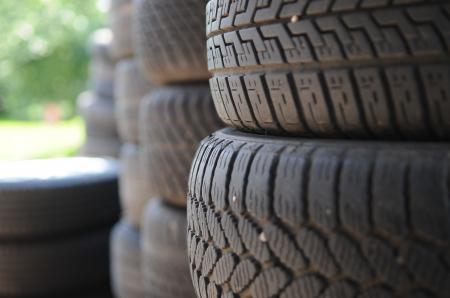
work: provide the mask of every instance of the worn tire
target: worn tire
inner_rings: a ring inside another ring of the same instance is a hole
[[[113,38],[112,33],[110,29],[103,28],[96,31],[92,34],[90,41],[90,52],[91,60],[89,66],[89,82],[90,88],[96,93],[106,97],[112,97],[114,92],[114,73],[115,63],[111,55],[111,45]]]
[[[59,237],[72,233],[78,233],[114,223],[118,217],[119,213],[118,184],[117,180],[118,168],[116,162],[110,160],[83,158],[62,159],[27,161],[2,163],[0,174],[0,242],[11,240],[42,239],[48,237]]]
[[[167,205],[160,199],[152,199],[145,209],[142,231],[142,267],[144,278],[144,284],[148,297],[157,297],[176,298],[180,297],[187,298],[195,297],[194,291],[189,273],[186,242],[186,215],[185,210]]]
[[[148,182],[143,174],[143,167],[141,161],[140,147],[138,145],[130,144],[124,144],[122,147],[120,156],[121,166],[121,170],[119,182],[120,196],[124,216],[133,227],[138,228],[140,227],[142,215],[146,204],[150,198],[148,191],[147,184]]]
[[[449,208],[450,144],[338,141],[273,137],[265,137],[225,129],[204,140],[197,153],[190,175],[188,213],[188,246],[192,276],[198,297],[217,297],[221,292],[223,297],[450,297],[450,213]]]
[[[115,89],[116,111],[116,119],[118,132],[122,141],[126,143],[139,143],[138,122],[139,106],[142,98],[152,90],[150,83],[144,78],[139,69],[135,59],[124,59],[119,62],[116,67],[116,82]]]
[[[80,150],[79,154],[80,156],[97,157],[109,157],[118,158],[120,153],[121,144],[120,140],[116,137],[95,137],[87,136],[85,143]]]
[[[111,276],[113,292],[116,298],[141,298],[145,297],[145,293],[144,288],[141,270],[141,260],[140,237],[140,233],[126,222],[122,221],[117,223],[111,234]]]
[[[134,25],[133,29],[135,53],[144,72],[151,81],[160,84],[178,82],[205,81],[209,78],[206,62],[206,42],[204,21],[205,13],[203,1],[193,0],[135,0]]]
[[[89,91],[81,93],[77,100],[78,108],[80,114],[84,120],[86,128],[86,134],[91,137],[110,138],[117,138],[118,134],[116,125],[114,100],[111,98],[101,96]]]
[[[221,124],[216,114],[207,84],[199,85],[183,85],[162,87],[154,91],[142,101],[140,118],[141,148],[143,156],[144,171],[149,188],[150,197],[161,197],[173,204],[186,207],[186,200],[187,184],[190,166],[199,142],[212,132],[220,128]]]
[[[113,39],[111,45],[111,51],[113,58],[117,61],[129,57],[133,56],[132,35],[132,27],[133,5],[133,0],[112,0],[110,9],[109,14],[109,22],[111,30],[113,33]]]
[[[302,135],[421,139],[450,139],[450,43],[446,36],[450,33],[449,2],[445,0],[429,1],[422,0],[408,1],[350,1],[306,0],[249,2],[244,4],[210,0],[207,5],[208,65],[213,77],[210,82],[219,115],[228,124],[238,128],[261,133]]]
[[[100,285],[109,284],[109,228],[105,229],[90,231],[75,236],[42,240],[34,242],[3,242],[0,246],[0,296],[5,297],[65,297],[74,292],[87,292],[91,289],[95,289]]]

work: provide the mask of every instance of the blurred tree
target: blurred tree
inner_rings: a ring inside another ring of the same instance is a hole
[[[90,33],[104,24],[105,15],[96,8],[97,1],[91,0],[21,0],[19,1],[0,1],[0,27],[2,31],[0,43],[0,97],[2,101],[0,113],[6,116],[21,119],[33,119],[40,118],[42,114],[42,106],[49,102],[58,102],[63,108],[66,116],[73,116],[76,96],[86,87],[87,65],[89,61],[87,50],[87,44]]]

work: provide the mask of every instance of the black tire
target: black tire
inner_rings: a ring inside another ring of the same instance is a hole
[[[95,289],[100,285],[109,284],[109,228],[81,234],[76,236],[36,242],[1,242],[0,247],[0,296],[5,297],[66,297],[75,292],[87,292],[91,289]]]
[[[450,213],[449,208],[450,144],[337,141],[329,141],[274,137],[269,138],[225,129],[206,139],[199,148],[190,174],[188,213],[188,246],[191,270],[198,297],[217,297],[217,293],[227,297],[450,297]]]
[[[203,1],[193,0],[135,0],[134,29],[134,39],[135,53],[144,72],[151,81],[160,84],[178,82],[205,81],[210,77],[206,65],[206,44],[204,20],[205,14]]]
[[[118,170],[116,162],[110,160],[83,158],[28,161],[6,163],[1,165],[0,178],[0,246],[3,241],[31,239],[41,239],[49,237],[58,237],[72,233],[78,233],[109,225],[115,222],[119,214],[118,184],[117,180]]]
[[[181,206],[186,206],[186,200],[187,184],[190,166],[199,142],[205,137],[222,126],[216,114],[207,84],[191,85],[168,86],[157,89],[144,99],[141,108],[140,122],[141,146],[143,157],[144,171],[149,188],[150,197],[161,197],[174,204]]]
[[[117,138],[118,134],[116,125],[114,100],[111,98],[101,96],[89,91],[81,93],[77,100],[78,109],[85,122],[86,130],[86,134],[91,137],[110,138]]]
[[[144,278],[144,284],[148,297],[185,298],[195,297],[195,295],[189,272],[186,242],[186,215],[185,210],[167,205],[160,199],[152,199],[146,208],[144,218],[142,230],[142,267]]]
[[[111,55],[111,45],[113,37],[111,30],[104,28],[96,31],[92,34],[90,42],[90,51],[91,59],[89,67],[89,81],[90,89],[94,90],[96,93],[106,97],[112,97],[114,92],[114,73],[115,63]]]
[[[150,198],[148,191],[147,184],[148,182],[143,174],[143,167],[141,160],[140,148],[138,145],[130,144],[123,144],[120,157],[121,165],[121,170],[119,182],[120,195],[121,203],[124,214],[124,216],[134,227],[139,228],[141,223],[142,214],[146,204]]]
[[[116,112],[116,116],[118,132],[122,141],[126,143],[133,143],[137,144],[139,142],[138,123],[139,105],[143,97],[152,90],[151,84],[144,78],[139,69],[135,59],[124,59],[119,62],[116,67],[116,83],[115,88]]]
[[[75,295],[66,296],[64,297],[71,298],[115,298],[111,292],[111,291],[108,284],[108,288],[107,288],[100,290],[95,291],[91,291],[88,293],[75,294]]]
[[[117,223],[111,234],[111,276],[113,292],[116,298],[141,298],[145,297],[145,293],[144,288],[141,269],[141,264],[140,233],[123,220],[122,222]]]
[[[133,0],[112,0],[110,9],[109,14],[109,21],[110,27],[113,33],[113,39],[111,45],[111,51],[112,55],[116,61],[129,57],[133,56],[132,37],[132,26],[133,4]]]
[[[214,76],[210,81],[214,99],[220,116],[230,126],[261,133],[305,135],[421,139],[450,139],[450,77],[449,56],[450,44],[446,36],[450,33],[449,2],[445,0],[429,1],[422,0],[410,1],[265,1],[261,4],[254,1],[245,6],[238,2],[231,3],[213,0],[207,3],[208,66]]]
[[[79,154],[80,156],[97,157],[109,157],[118,158],[119,156],[121,145],[120,140],[116,137],[117,138],[111,137],[107,138],[103,137],[94,137],[88,136],[85,143],[80,150]]]

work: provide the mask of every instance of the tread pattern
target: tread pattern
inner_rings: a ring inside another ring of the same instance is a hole
[[[90,38],[89,50],[91,58],[89,65],[89,87],[96,92],[96,93],[106,97],[113,97],[114,89],[114,72],[115,62],[111,55],[111,50],[113,37],[110,29],[104,28],[95,31]]]
[[[210,29],[207,43],[208,67],[214,75],[210,82],[214,100],[220,117],[229,125],[253,131],[281,134],[419,139],[424,138],[448,139],[450,135],[449,63],[450,5],[447,0],[437,1],[313,1],[243,0],[232,2],[211,0],[207,8],[207,22]]]
[[[159,84],[188,81],[202,81],[209,78],[205,59],[206,55],[206,45],[204,20],[205,14],[203,1],[193,0],[180,1],[176,0],[137,0],[135,4],[134,28],[135,52],[141,66],[148,79]]]
[[[133,56],[132,29],[133,7],[133,0],[120,0],[118,1],[111,1],[109,13],[109,24],[114,36],[111,45],[111,53],[115,60],[119,60],[125,58]]]
[[[450,268],[445,261],[448,255],[450,240],[450,156],[448,143],[436,144],[301,140],[292,138],[270,138],[224,129],[205,139],[198,150],[190,174],[188,198],[188,248],[191,273],[198,297],[292,297],[415,297],[449,297]],[[356,187],[353,195],[347,191]],[[207,220],[208,214],[217,220]]]
[[[139,144],[138,116],[140,103],[144,96],[150,92],[154,87],[144,78],[139,69],[135,59],[123,59],[116,65],[115,81],[116,81],[114,93],[117,128],[119,136],[124,143],[128,143]]]
[[[102,285],[109,284],[109,260],[108,249],[110,228],[99,230],[91,230],[91,232],[76,236],[36,242],[8,243],[4,242],[0,246],[0,294],[4,297],[67,297],[71,294],[84,290],[95,289]]]
[[[142,214],[146,204],[150,198],[148,195],[147,185],[141,161],[141,150],[139,145],[129,144],[123,144],[122,147],[120,156],[121,168],[119,180],[119,184],[120,198],[123,215],[132,226],[136,228],[140,227],[142,220]]]
[[[141,143],[146,180],[149,184],[149,197],[160,197],[174,204],[181,206],[186,206],[187,183],[190,166],[199,142],[214,131],[221,128],[222,124],[216,114],[209,90],[206,84],[201,85],[175,86],[160,87],[144,99],[141,106],[140,125]]]
[[[119,167],[115,161],[84,158],[68,158],[62,159],[10,162],[1,164],[0,193],[0,245],[17,242],[52,239],[79,234],[93,229],[112,225],[119,218],[120,210],[118,192],[118,175]]]
[[[116,224],[111,234],[110,244],[111,258],[111,275],[112,287],[115,297],[120,298],[139,298],[145,296],[141,267],[140,232],[132,227],[126,221],[122,221]]]
[[[185,210],[167,205],[160,199],[154,199],[146,206],[144,217],[142,230],[142,268],[143,272],[145,289],[148,297],[160,297],[175,298],[179,297],[194,298],[195,294],[189,274],[187,255],[187,247],[185,233],[187,227]],[[209,253],[212,259],[214,257],[214,253]],[[209,251],[213,250],[212,246]]]
[[[86,133],[88,137],[111,138],[118,138],[115,114],[115,104],[113,98],[103,97],[89,91],[86,91],[79,95],[77,102],[79,113],[84,118]]]

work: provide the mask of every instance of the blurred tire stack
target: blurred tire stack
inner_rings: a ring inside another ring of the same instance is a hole
[[[118,184],[117,179],[118,167],[115,161],[85,158],[62,159],[12,162],[0,164],[0,183],[0,297],[71,297],[75,298],[90,297],[103,298],[111,297],[109,275],[109,236],[111,228],[119,216]]]
[[[140,159],[141,143],[140,145],[138,123],[139,107],[141,100],[152,88],[151,84],[142,75],[135,60],[132,41],[132,24],[133,0],[112,0],[109,13],[109,21],[113,36],[111,47],[112,56],[117,62],[115,72],[115,83],[114,94],[116,105],[116,121],[119,135],[122,145],[120,152],[121,171],[119,182],[120,195],[123,219],[117,224],[111,236],[111,275],[113,283],[113,294],[118,298],[146,297],[141,272],[141,234],[140,230],[141,216],[146,203],[150,197],[147,193],[146,182],[143,172],[143,168]]]
[[[191,169],[188,198],[188,234],[190,267],[197,297],[450,297],[450,143],[450,74],[448,33],[450,23],[448,1],[232,1],[208,0],[206,6],[208,65],[213,75],[210,83],[219,116],[231,127],[215,133],[202,142]]]
[[[112,49],[112,32],[108,29],[104,28],[98,30],[92,34],[89,47],[90,51],[91,59],[89,70],[89,82],[90,90],[81,94],[77,100],[79,113],[83,117],[86,127],[86,141],[79,155],[90,156],[107,156],[116,157],[119,155],[120,143],[118,136],[115,119],[114,86],[114,77],[115,61],[111,53]]]
[[[152,199],[145,209],[142,221],[142,263],[141,263],[147,297],[195,297],[188,266],[186,236],[186,202],[187,184],[190,166],[200,140],[222,126],[215,112],[208,84],[208,74],[205,57],[206,53],[204,23],[204,8],[201,0],[136,0],[134,4],[134,42],[137,61],[144,75],[157,86],[144,98],[140,108],[139,127],[144,173],[149,194]]]

